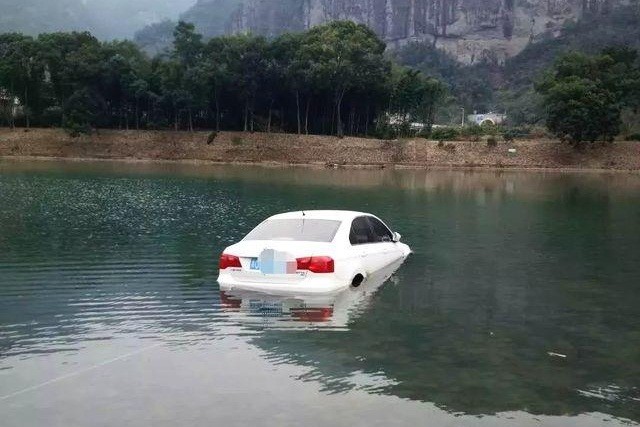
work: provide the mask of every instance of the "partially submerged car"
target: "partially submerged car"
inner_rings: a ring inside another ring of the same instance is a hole
[[[220,291],[221,313],[229,318],[235,324],[254,325],[278,329],[317,329],[321,328],[338,329],[347,328],[349,322],[360,316],[367,308],[373,296],[382,285],[388,281],[397,282],[392,277],[404,260],[399,260],[367,277],[367,281],[358,287],[350,287],[344,291],[332,294],[316,294],[303,296],[289,293],[270,294],[263,292],[248,291],[240,289]]]
[[[403,262],[411,252],[410,248],[400,241],[400,234],[393,232],[376,216],[362,212],[328,210],[324,211],[303,211],[280,214],[268,218],[251,231],[243,240],[225,249],[220,257],[219,265],[220,269],[218,280],[223,291],[228,291],[236,289],[278,294],[285,292],[300,295],[329,294],[339,292],[352,286],[357,287],[378,271],[398,261]]]

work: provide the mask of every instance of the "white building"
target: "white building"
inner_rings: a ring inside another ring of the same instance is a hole
[[[502,114],[491,112],[481,114],[477,114],[475,113],[467,116],[467,120],[469,124],[484,125],[497,125],[501,124],[506,121],[507,117],[506,114]]]
[[[20,102],[17,97],[13,97],[7,94],[5,90],[0,89],[0,110],[2,113],[12,117],[16,117],[19,113],[20,109]]]

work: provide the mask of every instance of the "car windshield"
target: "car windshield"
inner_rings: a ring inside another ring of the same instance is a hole
[[[247,235],[244,240],[270,240],[293,241],[328,242],[332,241],[341,223],[341,221],[321,219],[278,219],[268,220],[260,224]]]

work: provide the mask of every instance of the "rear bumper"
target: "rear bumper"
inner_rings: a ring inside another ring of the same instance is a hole
[[[302,296],[319,295],[330,295],[338,293],[348,288],[350,284],[339,281],[335,276],[331,277],[311,276],[298,281],[287,283],[280,283],[275,281],[253,281],[244,279],[235,278],[227,272],[219,274],[218,281],[221,290],[226,291],[231,291],[236,290],[257,292],[275,295]]]

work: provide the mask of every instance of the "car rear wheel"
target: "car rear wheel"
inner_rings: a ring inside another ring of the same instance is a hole
[[[362,274],[358,274],[353,278],[351,286],[352,285],[355,288],[359,287],[363,282],[364,281],[364,277]]]

